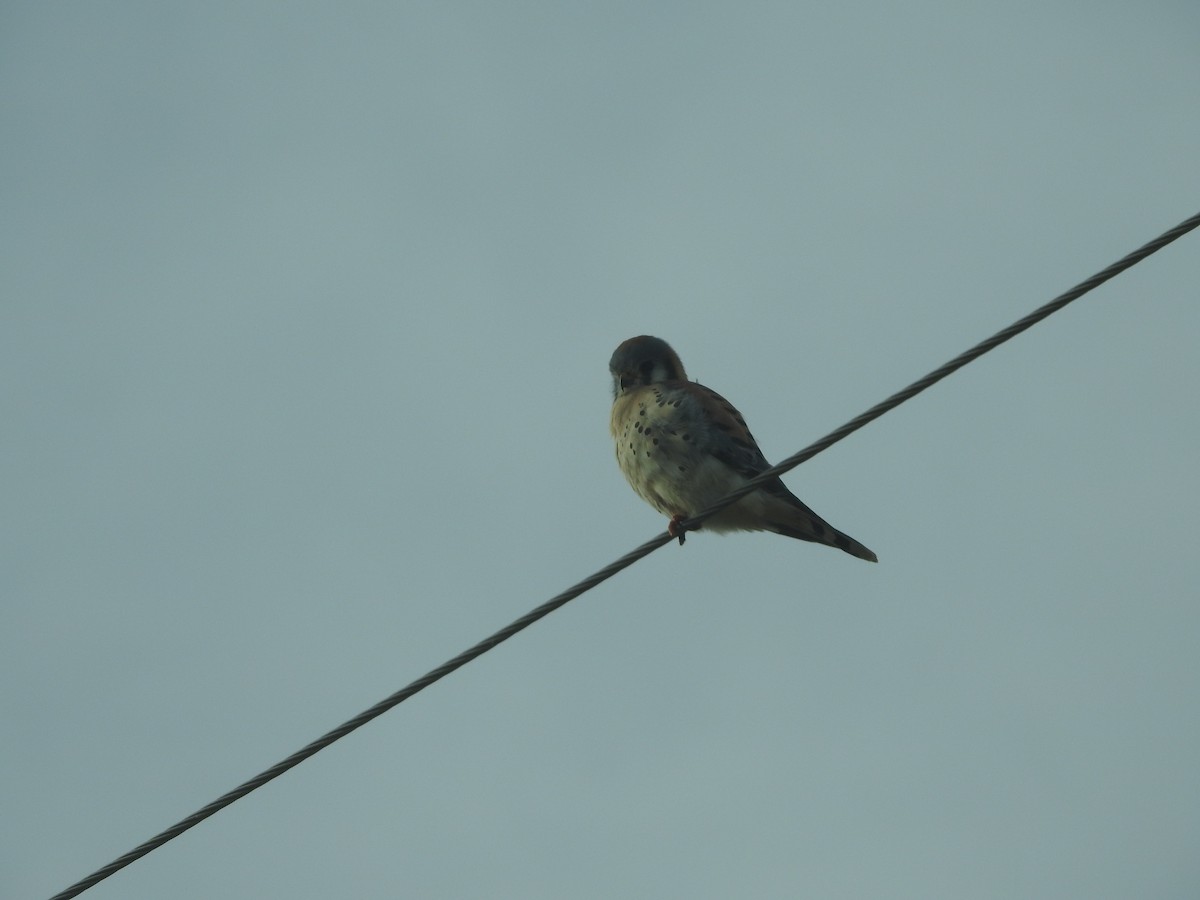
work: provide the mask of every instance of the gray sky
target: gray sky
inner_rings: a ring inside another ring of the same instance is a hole
[[[653,535],[666,524],[623,483],[610,446],[607,359],[621,339],[647,332],[671,341],[690,371],[740,407],[769,459],[781,459],[1200,208],[1200,7],[1188,2],[967,4],[933,1],[902,4],[155,4],[8,4],[0,15],[0,422],[0,720],[0,895],[45,897],[74,882]],[[792,473],[787,483],[822,515],[878,552],[880,565],[770,535],[703,536],[670,546],[90,891],[88,898],[605,898],[609,897],[1194,898],[1200,890],[1200,592],[1196,575],[1200,236],[1190,236]]]

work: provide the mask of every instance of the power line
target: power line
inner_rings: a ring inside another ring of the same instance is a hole
[[[260,787],[571,601],[674,539],[666,531],[633,550],[438,667],[140,845],[56,895],[50,900],[69,900]],[[757,476],[719,502],[678,525],[683,531],[695,529],[707,518],[756,489],[761,484],[792,469],[976,359],[1169,244],[1200,225],[1200,212],[1163,234],[871,408],[819,440]]]
[[[1080,297],[1146,258],[1200,225],[1200,212],[1193,216],[978,344],[960,354],[927,375],[869,409],[826,436],[760,474],[710,507],[678,525],[677,530],[695,528],[705,519],[757,489],[761,484],[791,470],[964,366],[1046,318]]]

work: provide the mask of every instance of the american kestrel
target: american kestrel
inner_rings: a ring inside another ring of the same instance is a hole
[[[721,396],[699,383],[688,381],[679,357],[666,342],[653,336],[638,336],[625,341],[615,350],[609,365],[613,380],[614,402],[610,424],[620,468],[635,491],[661,513],[671,518],[668,531],[677,537],[678,523],[706,508],[770,467],[739,412]],[[778,477],[705,521],[701,528],[714,531],[769,531],[794,538],[833,546],[863,560],[877,561],[876,555],[864,545],[829,525],[789,491]]]

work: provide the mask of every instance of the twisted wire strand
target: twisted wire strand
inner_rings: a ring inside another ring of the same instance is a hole
[[[486,652],[675,539],[664,531],[466,650],[267,769],[52,897],[56,900],[72,898],[178,836],[224,808],[262,786]],[[1200,225],[1200,212],[1163,234],[871,408],[819,440],[757,476],[719,502],[679,524],[680,533],[697,528],[706,519],[755,490],[759,485],[792,469],[1100,285]]]

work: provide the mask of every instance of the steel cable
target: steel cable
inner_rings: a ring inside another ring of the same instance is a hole
[[[176,837],[217,812],[260,787],[571,601],[674,539],[666,531],[629,552],[398,691],[106,865],[57,894],[50,900],[66,900],[79,894]],[[1169,244],[1200,225],[1200,212],[906,387],[795,454],[750,480],[746,485],[679,525],[680,533],[697,528],[707,518],[756,489],[760,484],[791,470],[976,359]]]

